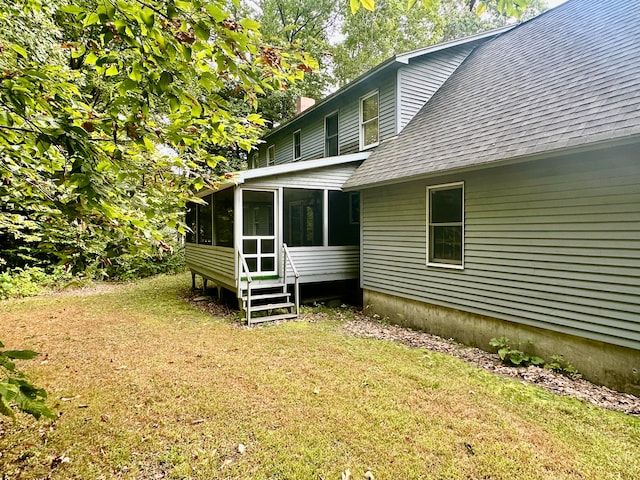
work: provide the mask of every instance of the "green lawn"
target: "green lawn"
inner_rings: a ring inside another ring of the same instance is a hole
[[[324,316],[318,321],[300,321],[247,329],[230,319],[215,319],[190,307],[178,295],[191,284],[188,275],[154,278],[92,294],[55,296],[0,302],[0,338],[8,348],[32,348],[44,355],[21,365],[38,385],[48,388],[51,407],[62,415],[54,424],[21,417],[19,424],[0,419],[0,478],[116,478],[149,479],[171,478],[228,479],[339,479],[347,468],[360,480],[369,469],[377,479],[564,479],[640,479],[640,419],[612,412],[479,370],[451,357],[388,342],[350,337],[343,332],[341,321]]]

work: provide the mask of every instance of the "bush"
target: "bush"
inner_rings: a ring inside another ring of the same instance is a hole
[[[36,295],[41,291],[42,285],[47,277],[46,273],[42,268],[36,267],[28,267],[24,268],[17,268],[0,273],[0,299],[6,299],[12,297],[23,297]]]
[[[117,280],[124,281],[147,277],[164,273],[177,273],[184,270],[185,266],[184,247],[179,245],[171,251],[167,251],[157,255],[151,255],[144,253],[122,255],[112,260],[111,264],[104,271],[110,280]]]
[[[0,257],[0,300],[11,298],[33,296],[39,294],[44,288],[65,288],[71,285],[77,286],[91,280],[128,281],[164,273],[177,273],[185,269],[184,246],[178,245],[170,246],[162,242],[156,252],[140,251],[133,253],[122,254],[111,259],[99,258],[92,264],[86,266],[85,270],[75,275],[63,266],[48,266],[44,264],[37,266],[27,266],[21,267],[10,265]]]

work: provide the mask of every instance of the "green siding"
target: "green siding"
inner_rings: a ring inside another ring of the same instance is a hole
[[[411,299],[625,346],[640,350],[640,161],[633,150],[618,149],[507,166],[368,190],[362,193],[363,229],[363,251],[362,282],[363,288]],[[464,271],[426,266],[426,186],[461,180],[465,182],[465,248]]]
[[[409,63],[398,70],[399,95],[399,126],[401,131],[413,117],[462,62],[473,49],[474,44],[465,44],[425,56],[412,59]]]
[[[186,266],[191,270],[212,280],[230,288],[235,288],[235,252],[233,248],[221,247],[186,243],[185,248],[185,252]]]
[[[301,129],[301,160],[310,160],[324,157],[324,117],[338,110],[339,132],[339,154],[342,155],[359,152],[359,105],[360,97],[378,88],[380,97],[379,110],[380,140],[396,136],[396,71],[393,70],[360,85],[309,114],[299,121],[295,121],[272,135],[264,138],[265,142],[259,148],[259,167],[266,167],[266,150],[269,145],[275,145],[276,155],[276,164],[288,163],[293,161],[293,132]]]

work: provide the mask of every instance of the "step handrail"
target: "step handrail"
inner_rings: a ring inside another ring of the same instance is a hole
[[[299,273],[294,263],[287,245],[286,243],[282,243],[283,257],[283,282],[286,289],[287,281],[287,263],[289,263],[293,272],[294,276],[294,296],[296,316],[300,315],[299,314]]]
[[[242,281],[243,273],[246,275],[247,283],[246,317],[248,326],[252,325],[251,324],[251,311],[250,307],[251,303],[251,284],[253,280],[247,263],[245,257],[238,247],[237,251],[239,262],[238,291],[242,298]]]

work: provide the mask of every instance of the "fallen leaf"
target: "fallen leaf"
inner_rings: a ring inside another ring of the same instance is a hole
[[[243,454],[246,452],[246,446],[243,444],[239,444],[237,448],[238,453]]]
[[[318,395],[320,393],[320,389],[319,388],[315,388],[313,391],[314,394]]]
[[[350,469],[346,469],[341,475],[341,480],[352,480]]]
[[[364,474],[364,478],[368,480],[375,480],[375,478],[371,470],[369,470]]]

